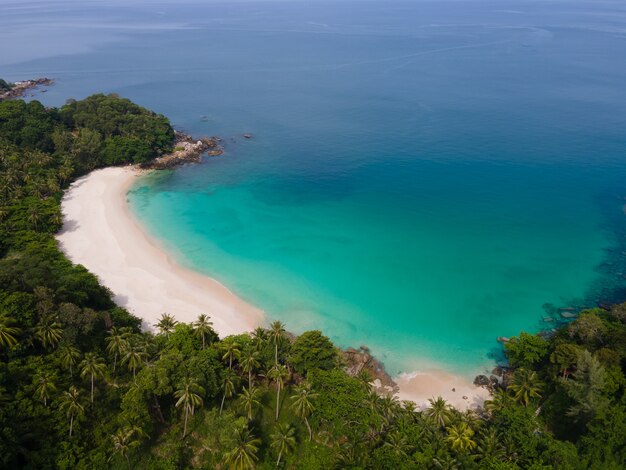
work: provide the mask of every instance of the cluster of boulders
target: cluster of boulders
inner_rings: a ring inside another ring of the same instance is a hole
[[[361,346],[359,349],[349,348],[343,352],[343,357],[346,368],[346,372],[351,376],[357,376],[360,372],[365,371],[370,375],[373,380],[373,389],[378,393],[387,395],[397,393],[399,388],[386,371],[382,363],[372,356],[367,346]]]
[[[499,387],[506,387],[510,381],[511,373],[510,369],[506,367],[498,366],[492,370],[491,376],[489,376],[482,374],[476,376],[474,380],[474,385],[483,387],[487,389],[492,392]]]
[[[171,153],[160,156],[144,165],[144,168],[151,169],[169,169],[187,163],[196,163],[200,161],[203,154],[211,156],[217,156],[223,154],[223,149],[219,146],[220,139],[217,137],[204,137],[197,140],[193,138],[189,135],[179,131],[175,131],[175,136],[174,149]]]
[[[48,78],[43,77],[35,79],[16,82],[11,84],[11,88],[7,91],[0,93],[0,101],[11,99],[19,98],[28,90],[41,86],[48,86],[53,84],[53,80]],[[47,90],[42,90],[43,93]]]

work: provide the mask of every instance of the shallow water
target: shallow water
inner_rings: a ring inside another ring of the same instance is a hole
[[[59,82],[40,99],[54,105],[98,91],[117,92],[169,116],[174,124],[196,134],[217,134],[223,137],[227,153],[198,165],[141,179],[130,195],[131,206],[142,222],[186,265],[212,275],[294,331],[320,327],[341,346],[368,344],[393,373],[433,364],[470,375],[500,356],[496,338],[552,326],[541,319],[556,308],[618,297],[622,288],[626,152],[626,6],[621,2],[467,2],[260,2],[167,4],[146,2],[130,7],[104,1],[81,7],[72,2],[48,4],[48,10],[15,10],[0,19],[0,41],[21,38],[26,55],[0,49],[0,74],[12,80],[43,74]],[[41,31],[51,38],[43,54]],[[251,141],[240,137],[245,131],[255,134]]]

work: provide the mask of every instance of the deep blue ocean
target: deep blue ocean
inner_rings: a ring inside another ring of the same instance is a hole
[[[497,337],[552,328],[560,317],[557,308],[592,306],[597,302],[623,299],[626,244],[626,3],[622,1],[290,1],[274,2],[101,2],[0,2],[0,77],[16,80],[43,75],[56,79],[56,85],[36,98],[49,105],[62,105],[67,97],[80,98],[96,92],[117,93],[168,116],[174,125],[195,135],[221,135],[226,153],[197,165],[142,178],[129,195],[132,209],[144,225],[182,264],[217,278],[240,296],[266,310],[268,320],[282,319],[290,330],[321,329],[341,346],[367,344],[393,373],[434,364],[472,376],[501,355]]]

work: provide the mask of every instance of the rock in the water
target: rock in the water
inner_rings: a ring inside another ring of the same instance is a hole
[[[478,386],[487,386],[491,383],[490,382],[489,378],[485,375],[480,374],[476,376],[473,383]]]

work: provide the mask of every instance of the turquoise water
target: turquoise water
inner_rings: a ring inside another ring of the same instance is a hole
[[[117,92],[169,116],[175,124],[195,134],[217,134],[223,137],[226,155],[191,166],[141,179],[130,194],[131,207],[142,222],[183,264],[217,278],[242,297],[266,310],[268,319],[282,319],[292,331],[321,328],[341,346],[368,344],[393,373],[434,363],[469,376],[501,356],[496,338],[550,327],[542,318],[561,306],[581,306],[623,297],[626,126],[626,6],[623,2],[475,2],[333,2],[141,3],[131,7],[100,1],[88,6],[51,2],[46,12],[19,7],[0,20],[0,39],[23,40],[26,56],[0,50],[0,72],[11,80],[42,74],[57,78],[57,85],[39,98],[56,106],[69,96],[80,98],[96,91]],[[41,31],[51,32],[47,56],[37,47]],[[251,141],[240,137],[245,131],[255,134]]]

